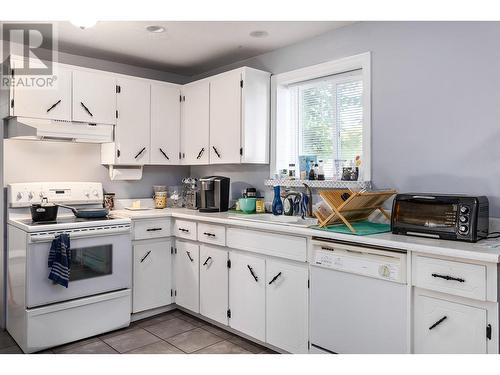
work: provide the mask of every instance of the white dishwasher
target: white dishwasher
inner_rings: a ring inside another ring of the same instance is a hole
[[[406,283],[406,253],[397,251],[357,246],[314,238],[312,244],[310,306],[311,353],[408,353],[408,318],[407,313],[408,289]]]

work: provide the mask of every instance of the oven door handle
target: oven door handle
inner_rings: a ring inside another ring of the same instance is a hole
[[[122,227],[119,227],[107,229],[92,230],[88,230],[79,232],[65,232],[63,231],[52,234],[36,235],[30,235],[30,243],[50,242],[54,240],[57,235],[63,233],[68,233],[71,239],[78,239],[82,238],[95,237],[108,236],[116,234],[126,233],[130,232],[130,226],[126,226]]]

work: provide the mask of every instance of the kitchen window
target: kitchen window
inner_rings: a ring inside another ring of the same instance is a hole
[[[284,169],[288,169],[290,164],[295,164],[298,177],[300,163],[299,156],[311,156],[323,161],[324,172],[327,179],[335,178],[343,166],[354,164],[356,157],[361,159],[360,180],[370,181],[370,57],[369,53],[317,65],[273,76],[273,113],[273,157],[271,167],[271,176],[274,176]]]

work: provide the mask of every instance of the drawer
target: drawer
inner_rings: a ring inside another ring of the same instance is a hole
[[[197,240],[197,226],[196,222],[181,220],[175,220],[174,229],[174,234],[176,237],[188,239],[195,241]]]
[[[162,219],[158,219],[138,220],[134,221],[133,230],[133,239],[136,240],[165,237],[171,236],[171,220],[168,218],[164,218]]]
[[[477,264],[473,264],[427,257],[413,254],[413,285],[422,288],[474,299],[486,301],[486,266]]]
[[[280,234],[256,231],[239,228],[227,228],[226,236],[227,246],[232,248],[244,250],[267,255],[305,262],[307,254],[307,247],[306,238]]]
[[[224,226],[207,224],[208,223],[198,223],[198,235],[197,237],[198,241],[207,243],[216,244],[222,246],[226,246],[226,234]]]

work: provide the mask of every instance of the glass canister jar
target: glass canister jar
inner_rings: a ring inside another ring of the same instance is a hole
[[[166,208],[167,204],[167,192],[165,191],[158,191],[160,192],[155,192],[154,198],[155,206],[156,209],[161,209]]]

